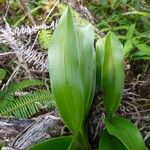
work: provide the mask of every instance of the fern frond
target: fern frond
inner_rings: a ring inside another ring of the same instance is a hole
[[[13,34],[18,36],[25,35],[31,35],[38,32],[39,30],[44,29],[49,29],[50,27],[51,26],[46,26],[44,23],[43,25],[35,26],[26,26],[22,25],[21,27],[13,27],[12,30]]]
[[[55,28],[56,24],[53,20],[50,26],[43,25],[31,27],[29,26],[23,26],[19,28],[17,27],[10,27],[10,26],[5,20],[5,26],[4,28],[0,28],[0,43],[6,44],[10,46],[10,48],[14,51],[18,58],[20,62],[25,62],[30,64],[31,63],[38,69],[42,71],[46,71],[47,73],[48,69],[47,58],[47,53],[43,52],[39,52],[33,49],[32,46],[28,46],[30,43],[25,44],[25,41],[22,41],[21,37],[20,39],[20,35],[31,35],[36,32],[42,29],[49,29],[53,30]]]
[[[32,49],[31,47],[23,44],[20,40],[15,38],[9,28],[7,29],[9,30],[1,30],[2,34],[0,34],[0,43],[8,44],[11,48],[16,54],[20,62],[25,62],[30,64],[32,62],[34,66],[42,71],[47,71],[48,69],[47,53],[41,52],[37,52],[37,51]]]
[[[29,118],[40,111],[42,109],[36,104],[39,103],[44,106],[50,106],[54,105],[54,102],[51,94],[50,91],[44,90],[40,90],[42,91],[34,92],[33,94],[29,94],[18,98],[12,102],[11,102],[5,107],[0,110],[0,115],[5,116],[15,116],[19,118]]]
[[[51,34],[52,34],[51,30],[41,30],[39,33],[38,40],[40,44],[40,46],[44,49],[48,49],[51,38]]]
[[[21,48],[18,52],[19,56],[22,56],[22,58],[25,62],[30,64],[31,63],[36,67],[34,68],[40,69],[42,71],[46,71],[47,73],[48,69],[48,63],[47,52],[38,52],[34,50],[31,50],[33,49],[29,47],[25,49],[23,48]]]
[[[5,19],[5,26],[4,28],[0,28],[0,32],[3,31],[8,31],[9,29],[9,34],[11,31],[11,35],[15,36],[19,36],[18,37],[22,35],[33,35],[33,34],[38,32],[39,31],[43,29],[45,30],[47,29],[51,29],[53,30],[56,26],[57,25],[53,20],[49,26],[48,26],[45,24],[43,24],[35,26],[27,26],[23,25],[19,27],[11,27]]]
[[[1,109],[7,105],[8,103],[14,100],[14,96],[12,94],[8,94],[7,91],[8,90],[2,90],[4,91],[0,91],[0,109]]]
[[[15,93],[24,89],[25,88],[34,86],[43,85],[44,83],[42,81],[38,80],[24,80],[22,81],[10,84],[7,88],[7,89],[2,90],[4,91],[0,91],[0,109],[4,107],[9,103],[15,100]]]
[[[39,80],[21,80],[23,81],[16,82],[9,85],[7,89],[8,93],[14,93],[22,90],[28,87],[36,86],[45,84],[41,81]]]

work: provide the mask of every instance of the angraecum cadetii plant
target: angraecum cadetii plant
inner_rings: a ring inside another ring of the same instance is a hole
[[[64,122],[72,134],[73,135],[53,138],[31,147],[30,150],[46,150],[50,149],[55,150],[90,150],[91,148],[88,139],[88,134],[85,125],[87,116],[90,110],[94,95],[97,80],[98,85],[104,92],[103,97],[103,101],[106,111],[106,116],[104,120],[105,128],[100,138],[99,146],[99,150],[147,150],[143,139],[138,129],[129,120],[116,116],[115,114],[118,108],[122,97],[124,81],[124,65],[123,46],[113,33],[109,32],[106,37],[97,41],[96,48],[96,52],[94,49],[94,30],[91,24],[81,27],[75,26],[73,20],[71,8],[69,6],[63,14],[55,31],[52,37],[48,53],[50,80],[53,97],[54,97],[57,107]]]

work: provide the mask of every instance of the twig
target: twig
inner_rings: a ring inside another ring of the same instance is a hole
[[[1,90],[3,90],[7,85],[8,87],[8,83],[9,84],[11,80],[15,75],[19,69],[21,65],[19,64],[15,69],[7,81],[6,84],[4,84]]]
[[[6,52],[4,53],[0,53],[0,56],[8,55],[13,54],[15,54],[15,52]]]
[[[59,0],[58,0],[50,10],[47,16],[44,21],[45,24],[47,20],[55,8],[59,2]]]
[[[14,1],[15,0],[11,1],[8,1],[8,3],[6,11],[4,17],[6,18],[10,7],[11,5]]]
[[[35,22],[27,6],[25,1],[24,0],[20,0],[20,2],[22,6],[26,16],[27,16],[32,24],[33,25],[35,25]]]

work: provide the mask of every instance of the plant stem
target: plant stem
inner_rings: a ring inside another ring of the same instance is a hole
[[[80,135],[82,139],[82,140],[85,150],[90,150],[90,144],[89,143],[87,134],[85,130],[84,126],[83,126],[79,134],[80,134]]]
[[[83,127],[81,130],[80,128],[80,131],[75,135],[74,136],[73,142],[72,143],[69,148],[69,150],[78,150],[76,149],[81,150],[90,150],[90,146],[88,141],[88,137]]]

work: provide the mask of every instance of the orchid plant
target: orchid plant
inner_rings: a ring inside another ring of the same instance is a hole
[[[53,138],[31,147],[30,150],[46,150],[50,149],[55,150],[61,149],[62,150],[90,150],[91,148],[89,143],[85,124],[87,116],[90,110],[94,96],[96,84],[97,81],[99,88],[105,91],[103,95],[103,101],[106,111],[106,117],[104,120],[105,128],[100,138],[99,146],[99,150],[146,150],[143,138],[139,131],[129,120],[116,116],[115,113],[118,108],[122,97],[124,81],[124,66],[123,46],[113,33],[108,33],[105,38],[99,39],[96,44],[96,51],[94,48],[94,30],[91,24],[79,27],[74,25],[71,7],[68,7],[62,15],[57,27],[54,32],[51,40],[48,53],[49,67],[50,80],[52,93],[61,117],[72,134],[73,135]]]

